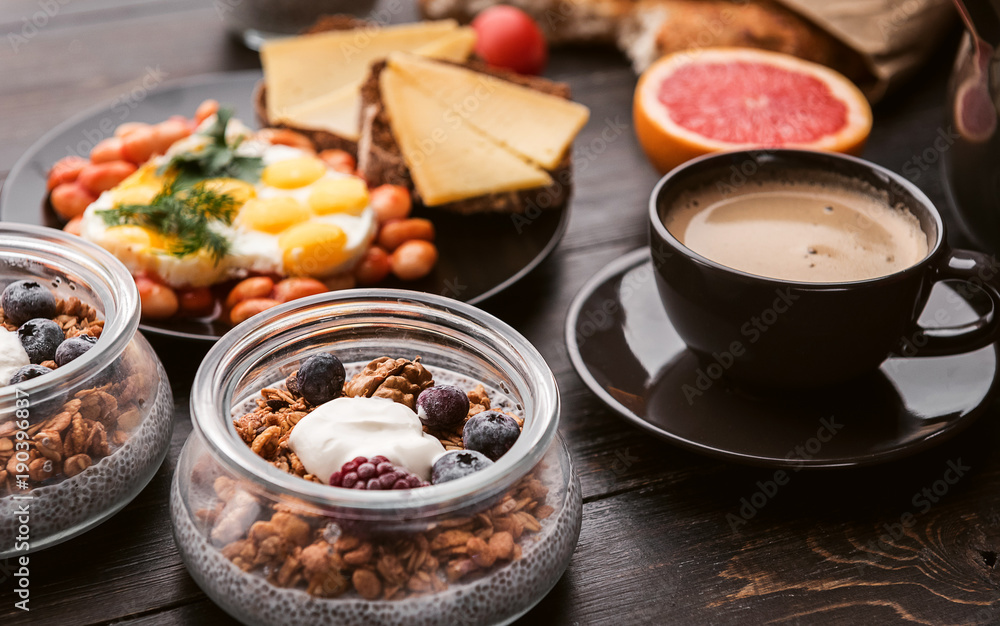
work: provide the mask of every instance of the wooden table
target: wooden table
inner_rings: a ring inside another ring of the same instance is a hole
[[[578,164],[578,183],[569,230],[554,255],[526,280],[484,306],[519,329],[542,351],[558,378],[564,404],[560,431],[569,443],[582,480],[584,499],[583,533],[569,569],[549,596],[522,621],[527,624],[658,623],[851,623],[983,624],[1000,622],[1000,463],[997,407],[957,439],[909,460],[869,469],[797,473],[758,514],[734,532],[727,521],[774,471],[725,464],[658,441],[621,421],[586,389],[570,366],[562,336],[568,303],[586,279],[611,260],[644,244],[647,195],[658,178],[642,157],[630,127],[631,94],[636,80],[624,59],[613,51],[579,49],[555,53],[548,74],[571,83],[578,99],[592,109],[592,120],[577,143],[590,151]],[[5,33],[21,31],[24,21],[47,3],[31,0],[3,0],[0,11],[0,180],[22,151],[46,130],[84,108],[129,92],[152,67],[172,79],[201,73],[257,67],[257,56],[228,38],[213,6],[201,0],[52,0],[59,12],[16,50]],[[197,354],[157,343],[177,396],[176,428],[169,457],[146,490],[114,518],[81,537],[32,557],[30,614],[15,610],[10,577],[0,585],[0,623],[219,624],[231,621],[199,589],[185,571],[171,536],[167,496],[178,453],[191,429],[186,405]],[[897,171],[935,154],[934,140],[947,126],[943,113],[945,85],[955,43],[954,37],[907,89],[879,105],[867,157]],[[914,496],[941,479],[950,461],[970,468],[927,512],[913,504]],[[937,164],[919,170],[915,181],[940,206],[945,206]],[[902,533],[901,518],[915,513],[915,524]]]

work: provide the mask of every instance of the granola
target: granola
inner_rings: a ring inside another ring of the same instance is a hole
[[[542,528],[540,522],[555,512],[545,501],[549,490],[538,477],[539,468],[525,476],[491,506],[471,516],[447,518],[428,525],[418,532],[375,535],[348,521],[339,521],[300,509],[292,503],[269,504],[241,488],[237,482],[225,476],[216,478],[211,487],[215,497],[214,507],[198,510],[196,516],[223,555],[244,571],[259,573],[275,586],[304,589],[313,596],[327,598],[339,596],[352,590],[365,599],[397,600],[442,591],[450,584],[482,574],[521,557],[523,542]],[[233,420],[239,437],[256,453],[281,470],[315,482],[325,482],[307,472],[287,444],[292,429],[312,408],[297,393],[294,372],[283,386],[262,389],[255,409]],[[345,396],[387,397],[412,407],[420,391],[434,385],[431,373],[416,359],[411,361],[382,357],[373,361],[344,385]],[[471,403],[466,419],[492,407],[486,388],[481,384],[467,394]],[[447,451],[462,449],[463,424],[448,432],[425,431],[439,439]],[[524,420],[512,414],[520,427]]]
[[[145,384],[137,373],[117,381],[78,391],[51,411],[51,417],[36,421],[27,429],[28,479],[29,490],[63,477],[72,477],[82,472],[121,446],[141,420],[142,411],[138,403]],[[98,319],[98,310],[75,297],[56,300],[57,314],[53,319],[64,332],[67,339],[86,334],[100,339],[105,321]],[[16,425],[13,419],[0,424],[0,497],[24,492],[14,486],[18,463],[15,452]],[[15,332],[18,327],[6,319],[0,308],[0,326]],[[41,363],[51,369],[58,369],[54,360]]]
[[[53,319],[63,330],[67,339],[84,334],[90,335],[99,338],[104,326],[104,320],[97,319],[98,310],[75,297],[70,297],[69,299],[56,299],[57,315]],[[7,330],[13,332],[18,329],[18,325],[14,324],[5,318],[2,309],[0,309],[0,324]]]

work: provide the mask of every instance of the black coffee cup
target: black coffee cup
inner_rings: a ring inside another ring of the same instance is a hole
[[[963,353],[997,341],[1000,324],[1000,298],[997,260],[980,252],[952,249],[946,243],[943,219],[930,201],[916,186],[887,169],[854,157],[811,151],[776,149],[715,154],[692,160],[663,177],[654,189],[649,205],[651,253],[660,297],[674,327],[714,379],[725,375],[735,380],[772,387],[818,387],[842,382],[874,370],[891,355],[926,356]],[[807,283],[763,277],[727,267],[691,251],[669,232],[662,220],[680,192],[710,185],[727,185],[735,189],[762,180],[810,180],[818,174],[835,175],[867,185],[884,195],[890,206],[904,205],[918,220],[927,239],[929,254],[916,264],[898,272],[866,280],[835,283]],[[926,328],[917,324],[934,282],[958,278],[983,288],[993,302],[992,312],[969,324],[946,328]]]

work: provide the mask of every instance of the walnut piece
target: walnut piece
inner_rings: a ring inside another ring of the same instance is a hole
[[[395,359],[385,356],[370,362],[344,386],[344,395],[350,397],[369,397],[386,398],[403,404],[412,409],[416,410],[416,399],[420,392],[433,385],[433,376],[419,361],[419,356],[412,361],[403,358]]]

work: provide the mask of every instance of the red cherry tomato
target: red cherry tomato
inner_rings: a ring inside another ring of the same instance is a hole
[[[519,73],[537,75],[544,70],[547,60],[547,44],[538,24],[525,12],[515,7],[504,5],[497,5],[488,8],[478,14],[472,23],[477,35],[475,52],[490,65],[513,70]]]

